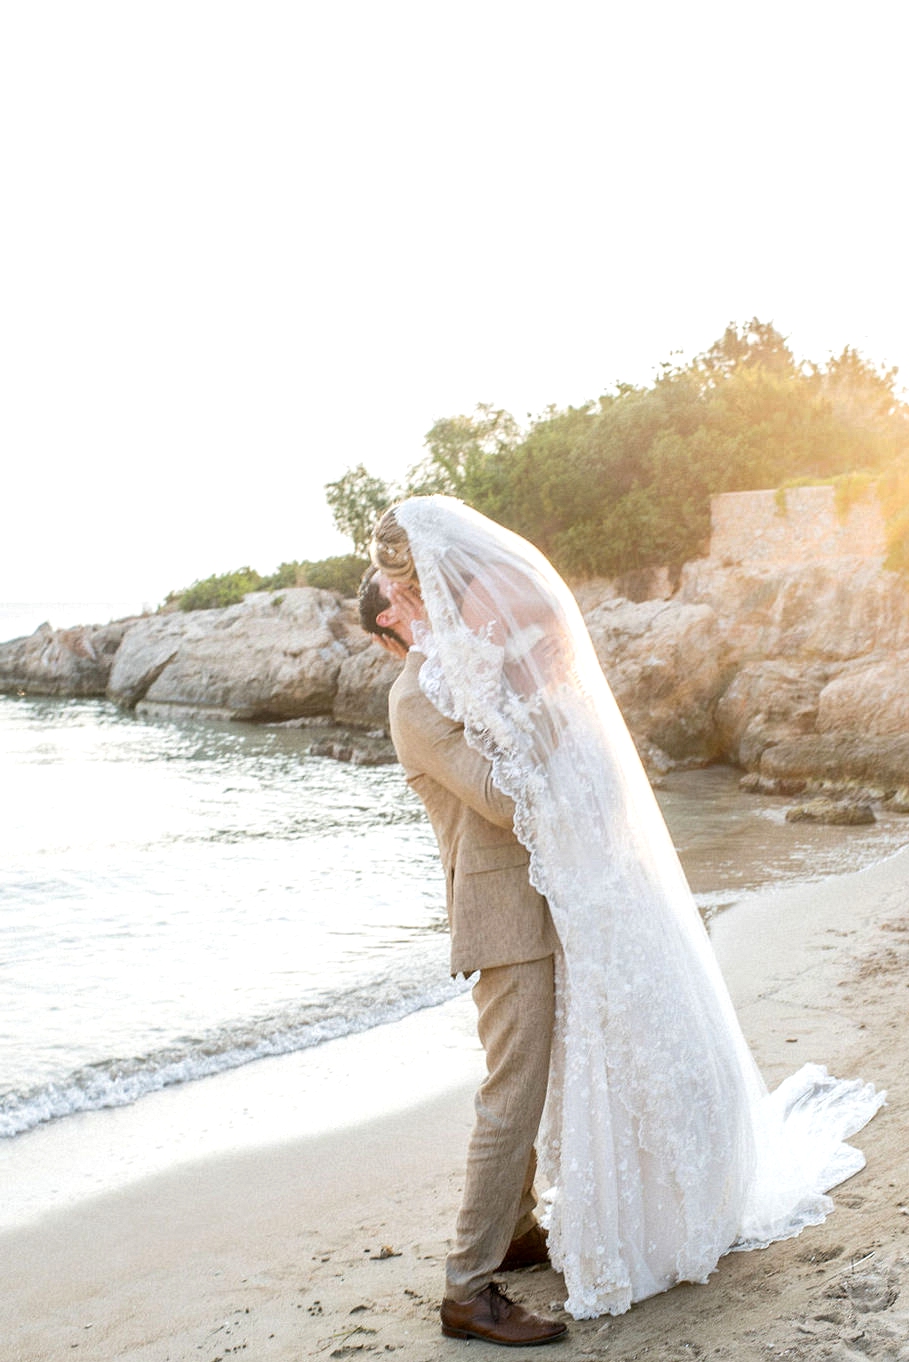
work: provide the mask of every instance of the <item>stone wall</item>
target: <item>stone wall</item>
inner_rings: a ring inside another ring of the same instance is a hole
[[[831,561],[846,558],[882,558],[886,552],[885,526],[879,502],[874,493],[853,503],[842,519],[837,510],[833,485],[789,488],[779,493],[772,490],[720,494],[712,498],[710,558],[724,564],[789,564]]]

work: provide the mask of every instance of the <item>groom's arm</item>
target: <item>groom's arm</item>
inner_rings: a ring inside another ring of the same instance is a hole
[[[421,692],[415,690],[403,696],[390,713],[391,734],[401,764],[409,781],[424,775],[441,785],[490,823],[511,830],[513,826],[514,802],[493,784],[491,762],[467,744],[462,725],[443,716]]]

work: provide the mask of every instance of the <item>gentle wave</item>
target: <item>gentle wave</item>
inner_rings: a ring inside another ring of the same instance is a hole
[[[0,1045],[0,1137],[11,1137],[67,1115],[133,1103],[148,1093],[379,1025],[450,997],[457,987],[448,983],[443,881],[434,838],[417,799],[397,768],[355,768],[307,755],[308,736],[300,730],[152,723],[101,702],[0,698],[0,762],[16,795],[5,821],[7,853],[0,869],[0,946],[6,1007]],[[784,803],[741,792],[735,771],[671,772],[660,794],[700,905],[707,918],[759,885],[832,873],[880,858],[908,840],[909,821],[883,810],[877,826],[844,830],[784,822]]]
[[[392,979],[376,982],[329,1000],[300,1007],[296,1013],[217,1030],[207,1035],[176,1042],[138,1057],[111,1059],[82,1067],[64,1079],[22,1093],[12,1092],[0,1097],[0,1138],[12,1138],[47,1122],[76,1113],[128,1105],[149,1093],[242,1066],[258,1059],[296,1052],[397,1020],[411,1013],[446,1002],[464,989],[464,982],[443,977],[434,984]]]

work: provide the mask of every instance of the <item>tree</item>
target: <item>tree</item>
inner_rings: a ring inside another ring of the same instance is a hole
[[[472,416],[461,415],[437,420],[425,437],[427,456],[408,471],[405,490],[407,495],[426,495],[438,493],[468,498],[487,461],[514,450],[520,438],[520,429],[509,412],[480,403]]]
[[[707,352],[695,360],[692,367],[712,385],[744,369],[760,369],[781,377],[791,377],[797,373],[797,367],[786,340],[773,325],[755,318],[740,328],[730,323],[720,339],[713,344]]]
[[[708,351],[688,362],[664,363],[650,388],[621,384],[595,402],[562,410],[551,407],[522,436],[509,413],[481,404],[474,413],[437,420],[426,436],[426,457],[409,472],[407,493],[451,492],[538,545],[564,573],[615,576],[635,567],[675,566],[705,551],[709,534],[710,500],[716,493],[783,486],[791,482],[859,480],[875,486],[887,519],[892,565],[909,567],[909,406],[895,391],[896,371],[871,366],[849,347],[822,366],[796,361],[782,333],[756,318],[740,326],[730,325]],[[353,473],[368,480],[362,467]]]
[[[846,347],[839,356],[831,358],[824,369],[815,367],[820,395],[829,403],[834,413],[844,424],[868,429],[884,427],[897,413],[899,402],[895,392],[896,368],[878,369],[863,359],[853,347]]]
[[[355,556],[365,557],[374,526],[382,513],[395,498],[386,483],[368,473],[363,463],[349,470],[338,480],[325,486],[325,494],[338,531],[352,538]]]

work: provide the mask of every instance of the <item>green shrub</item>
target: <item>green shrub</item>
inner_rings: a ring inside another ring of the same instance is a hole
[[[302,586],[306,584],[305,564],[293,561],[280,564],[274,573],[262,578],[260,590],[272,590]]]
[[[247,566],[232,572],[212,576],[193,583],[189,588],[170,594],[168,601],[176,600],[181,610],[186,611],[220,608],[241,602],[248,593],[262,589],[262,579],[256,571]]]
[[[356,554],[331,557],[313,562],[306,562],[301,565],[305,571],[305,584],[314,587],[338,592],[346,597],[355,596],[363,573],[368,565],[368,560]]]
[[[352,553],[320,560],[283,563],[271,575],[263,576],[248,566],[229,573],[215,575],[193,583],[189,588],[169,592],[163,607],[187,611],[221,608],[241,602],[248,593],[259,591],[281,591],[291,588],[307,586],[335,591],[345,596],[355,596],[368,560]],[[283,600],[283,596],[273,599],[276,606]]]

